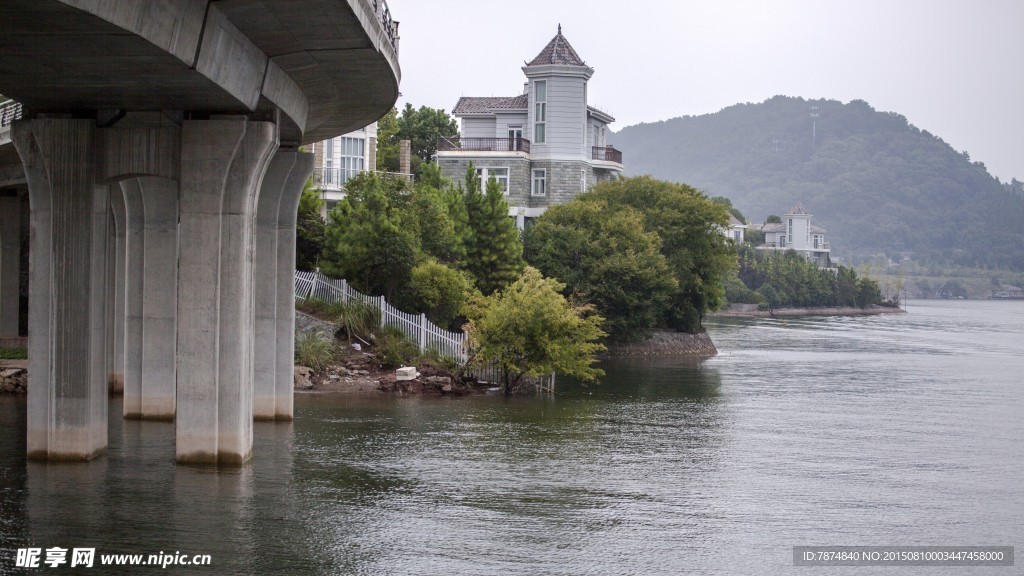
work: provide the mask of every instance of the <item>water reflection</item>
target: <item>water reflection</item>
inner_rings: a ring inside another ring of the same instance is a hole
[[[1024,509],[1017,494],[1024,483],[1024,425],[1020,375],[1024,370],[1024,309],[977,306],[966,312],[923,303],[916,314],[889,317],[770,320],[717,320],[708,324],[721,354],[702,362],[673,359],[616,360],[603,365],[608,375],[598,386],[560,380],[555,398],[369,398],[300,394],[293,424],[256,423],[254,461],[243,468],[188,467],[174,464],[174,424],[122,420],[120,405],[111,405],[109,455],[86,465],[24,463],[24,400],[0,396],[0,423],[11,433],[0,436],[0,551],[1,573],[10,567],[14,547],[90,545],[109,552],[212,554],[217,574],[649,574],[664,573],[755,574],[788,572],[793,544],[1008,544],[1024,530]],[[893,574],[892,570],[852,568],[834,574]]]

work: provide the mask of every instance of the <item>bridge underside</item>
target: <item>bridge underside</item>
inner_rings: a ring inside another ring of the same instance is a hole
[[[29,260],[29,372],[28,457],[51,460],[87,460],[105,451],[108,388],[123,390],[125,418],[175,419],[179,462],[242,463],[252,455],[252,419],[291,420],[294,340],[294,254],[298,197],[312,169],[312,155],[300,151],[299,144],[321,140],[372,122],[390,108],[397,97],[398,67],[391,17],[373,0],[113,0],[11,0],[0,7],[0,92],[23,103],[25,116],[9,129],[13,146],[0,145],[0,186],[29,198],[32,245]],[[0,196],[0,332],[8,331],[10,258],[16,194],[5,193]]]

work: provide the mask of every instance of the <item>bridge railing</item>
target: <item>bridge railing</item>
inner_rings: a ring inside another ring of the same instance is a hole
[[[347,303],[354,299],[381,310],[381,326],[396,327],[413,342],[417,343],[421,352],[433,351],[443,356],[456,360],[463,367],[469,359],[465,333],[448,331],[433,324],[422,314],[417,315],[404,312],[388,304],[383,296],[370,296],[353,289],[345,279],[331,279],[318,271],[310,272],[296,270],[295,275],[295,298],[300,301],[310,298],[332,303]],[[481,381],[501,383],[501,369],[495,362],[469,366],[466,372]],[[553,373],[549,376],[530,380],[539,393],[553,394],[555,377]]]
[[[0,103],[0,144],[4,144],[9,143],[11,139],[10,132],[12,123],[22,117],[22,107],[21,103],[10,100]]]
[[[12,100],[8,100],[0,103],[0,127],[6,127],[11,125],[13,121],[22,118],[22,104]]]

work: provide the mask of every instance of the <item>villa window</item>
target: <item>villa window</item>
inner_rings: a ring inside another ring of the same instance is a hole
[[[496,180],[503,193],[509,195],[509,168],[505,167],[482,167],[475,170],[480,179],[481,190],[486,191],[487,182],[492,178]]]
[[[531,195],[536,196],[546,196],[546,169],[534,169],[532,172],[532,180]]]
[[[339,170],[340,174],[339,183],[345,183],[348,179],[365,170],[365,164],[364,149],[365,143],[363,139],[359,138],[346,138],[341,138],[341,150]]]
[[[581,188],[580,192],[584,194],[587,190],[587,172],[585,169],[580,171],[580,180]]]
[[[792,243],[793,239],[793,219],[789,217],[787,227],[787,241]]]
[[[545,131],[546,125],[546,81],[539,80],[534,83],[535,94],[534,95],[535,108],[534,115],[534,143],[542,143],[546,142],[546,135]]]

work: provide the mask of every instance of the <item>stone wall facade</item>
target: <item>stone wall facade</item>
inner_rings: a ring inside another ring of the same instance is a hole
[[[443,177],[450,179],[456,183],[464,181],[466,170],[471,162],[475,167],[509,168],[509,189],[507,199],[510,208],[541,208],[566,203],[576,198],[584,189],[581,178],[586,178],[586,189],[590,189],[595,183],[609,179],[608,171],[595,169],[587,162],[583,160],[574,161],[530,160],[524,157],[485,157],[460,154],[456,157],[438,157],[438,164]],[[546,169],[546,194],[542,196],[532,195],[533,170]]]

